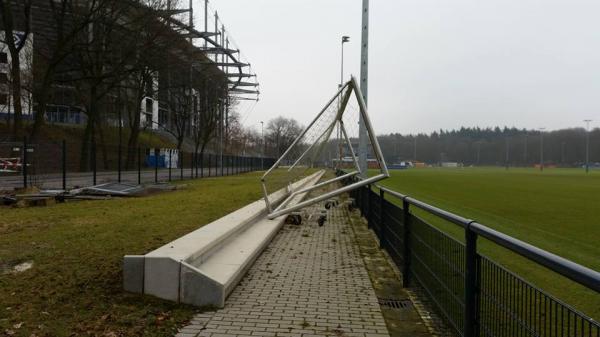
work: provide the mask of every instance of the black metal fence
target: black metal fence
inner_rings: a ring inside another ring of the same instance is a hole
[[[568,278],[600,294],[600,273],[584,267],[472,221],[377,185],[376,192],[370,186],[355,190],[351,193],[357,205],[380,240],[381,248],[386,250],[402,272],[404,287],[417,286],[423,290],[435,310],[458,336],[472,337],[477,336],[502,337],[528,336],[543,337],[600,337],[600,324],[488,258],[477,252],[477,237],[482,237]],[[464,228],[465,243],[458,241],[414,214],[412,206]],[[401,203],[402,207],[396,205],[393,201]]]
[[[138,148],[131,152],[125,147],[92,144],[88,152],[86,160],[82,161],[82,155],[80,146],[70,146],[66,142],[35,144],[28,143],[26,139],[22,142],[0,143],[0,190],[34,186],[47,189],[64,189],[94,185],[111,181],[134,183],[140,184],[165,182],[179,180],[232,175],[269,168],[275,161],[271,158],[228,155],[191,153],[170,149]]]

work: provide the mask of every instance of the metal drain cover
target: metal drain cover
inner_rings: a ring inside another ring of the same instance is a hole
[[[412,303],[410,300],[406,299],[402,300],[394,299],[388,299],[378,298],[379,305],[386,308],[397,309],[407,309],[412,307]]]

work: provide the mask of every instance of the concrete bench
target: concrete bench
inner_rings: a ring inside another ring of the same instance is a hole
[[[124,289],[131,292],[142,293],[173,301],[200,306],[211,305],[223,308],[225,300],[256,259],[276,234],[285,221],[285,216],[270,220],[266,218],[267,212],[264,200],[261,199],[250,204],[163,246],[145,255],[128,255],[124,257],[123,275],[124,279]],[[296,189],[313,185],[319,181],[325,171],[320,171],[295,183],[292,188]],[[288,196],[287,187],[270,195],[270,199],[280,203]],[[306,194],[295,196],[289,203],[297,203],[303,200]]]

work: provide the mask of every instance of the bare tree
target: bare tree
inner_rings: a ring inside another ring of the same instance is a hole
[[[90,6],[88,11],[78,10],[79,2],[75,0],[47,0],[45,7],[47,14],[38,19],[40,27],[37,32],[38,40],[44,40],[34,49],[35,65],[34,71],[36,80],[32,88],[33,98],[37,104],[33,128],[30,135],[32,139],[37,139],[40,130],[45,123],[45,117],[48,101],[52,92],[52,88],[56,83],[56,76],[73,69],[65,65],[73,54],[77,40],[88,28],[92,19],[101,6]],[[65,85],[72,84],[62,80],[60,84]],[[76,20],[73,15],[77,15]]]
[[[195,153],[199,154],[202,158],[204,154],[207,146],[215,137],[220,124],[221,112],[219,95],[216,88],[209,92],[206,88],[205,92],[201,99],[199,106],[200,110],[196,115],[193,127],[193,137],[195,149]]]
[[[101,123],[103,116],[101,106],[106,103],[105,96],[129,79],[138,69],[132,60],[136,60],[136,55],[142,55],[156,48],[155,40],[147,38],[151,35],[146,28],[147,23],[157,17],[156,13],[138,1],[104,0],[95,0],[90,3],[93,8],[79,9],[91,14],[91,19],[85,34],[80,35],[77,51],[79,77],[77,81],[85,107],[85,112],[88,118],[82,141],[80,165],[82,169],[87,168],[90,156],[90,146],[96,137],[96,131],[102,139]]]
[[[11,91],[13,102],[14,114],[13,137],[18,138],[22,135],[23,131],[22,110],[22,101],[21,70],[20,53],[25,46],[30,34],[31,22],[31,14],[32,0],[23,0],[13,3],[9,0],[0,0],[1,17],[4,34],[3,41],[8,47],[9,52],[11,59],[11,69],[10,69],[12,81],[11,86]],[[17,34],[17,20],[22,19],[22,34]],[[18,17],[14,13],[22,13]]]
[[[131,76],[128,80],[130,83],[134,93],[134,105],[133,109],[128,109],[128,125],[130,130],[127,148],[128,146],[126,165],[128,167],[133,164],[137,151],[139,135],[142,129],[141,120],[143,101],[146,97],[152,97],[156,95],[155,81],[161,71],[168,67],[163,58],[165,53],[162,48],[169,45],[169,37],[172,33],[169,26],[159,21],[154,14],[155,13],[171,6],[170,1],[162,0],[148,0],[144,5],[146,10],[151,11],[152,15],[146,16],[138,30],[141,34],[135,39],[135,43],[138,49],[131,61],[131,65],[133,70]],[[170,49],[166,48],[167,54]]]
[[[294,118],[277,117],[277,118],[270,120],[267,125],[266,132],[267,130],[266,137],[267,143],[266,147],[271,155],[278,157],[282,155],[287,148],[292,144],[294,140],[302,131],[300,124]]]

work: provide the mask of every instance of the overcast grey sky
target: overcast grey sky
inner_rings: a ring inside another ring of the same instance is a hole
[[[369,111],[378,134],[394,132],[411,133],[472,126],[512,126],[532,128],[545,127],[549,129],[583,125],[582,119],[600,119],[600,0],[371,0]],[[257,73],[261,84],[261,100],[252,111],[250,103],[239,107],[246,125],[260,127],[259,122],[281,115],[293,117],[306,124],[334,92],[339,81],[340,41],[342,35],[351,35],[351,43],[346,45],[346,74],[359,74],[360,48],[361,0],[212,0],[212,6],[218,10],[226,25]]]

